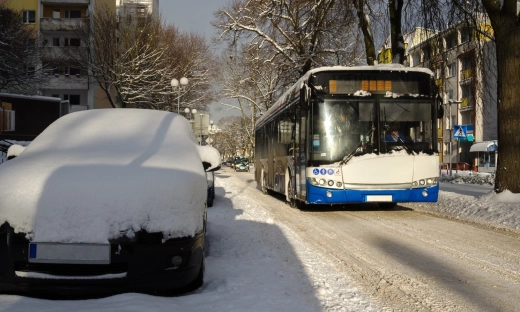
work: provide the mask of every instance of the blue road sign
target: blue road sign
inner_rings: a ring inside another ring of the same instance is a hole
[[[455,125],[454,129],[453,130],[453,137],[455,138],[462,139],[467,137],[466,132],[467,134],[467,127],[463,125]]]

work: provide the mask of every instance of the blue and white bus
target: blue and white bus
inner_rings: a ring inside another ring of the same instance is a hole
[[[438,198],[439,159],[437,145],[437,115],[441,113],[438,108],[432,71],[422,68],[410,68],[394,64],[370,66],[346,67],[339,66],[317,68],[305,73],[255,124],[255,178],[264,193],[273,192],[285,194],[286,200],[293,206],[316,204],[377,203],[384,209],[391,209],[399,202],[435,202]]]

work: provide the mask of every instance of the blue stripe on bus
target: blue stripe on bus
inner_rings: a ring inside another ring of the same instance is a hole
[[[438,198],[439,185],[431,186],[432,187],[399,190],[342,190],[317,187],[307,182],[307,203],[312,204],[332,204],[355,203],[365,203],[366,201],[367,195],[392,195],[393,202],[436,202]],[[421,194],[424,189],[427,189],[428,193],[426,197]],[[329,197],[326,196],[326,191],[330,191],[333,196]]]

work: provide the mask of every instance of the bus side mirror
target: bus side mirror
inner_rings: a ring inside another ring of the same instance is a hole
[[[307,109],[308,107],[308,89],[310,92],[310,88],[308,88],[305,84],[300,90],[300,105],[302,109]]]

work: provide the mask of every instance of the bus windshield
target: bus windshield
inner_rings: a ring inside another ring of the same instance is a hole
[[[381,153],[386,153],[397,150],[405,150],[409,152],[431,152],[433,144],[433,130],[430,101],[400,100],[382,100],[378,102],[373,100],[331,99],[319,99],[312,112],[313,117],[311,139],[311,160],[315,163],[330,163],[344,160],[348,158],[374,152]],[[379,114],[373,113],[378,108]]]
[[[360,148],[362,149],[364,144],[373,144],[373,121],[372,114],[374,106],[374,101],[332,100],[327,99],[320,100],[313,110],[313,119],[311,143],[312,145],[312,160],[319,160],[333,162],[342,160],[347,155],[353,153]]]

